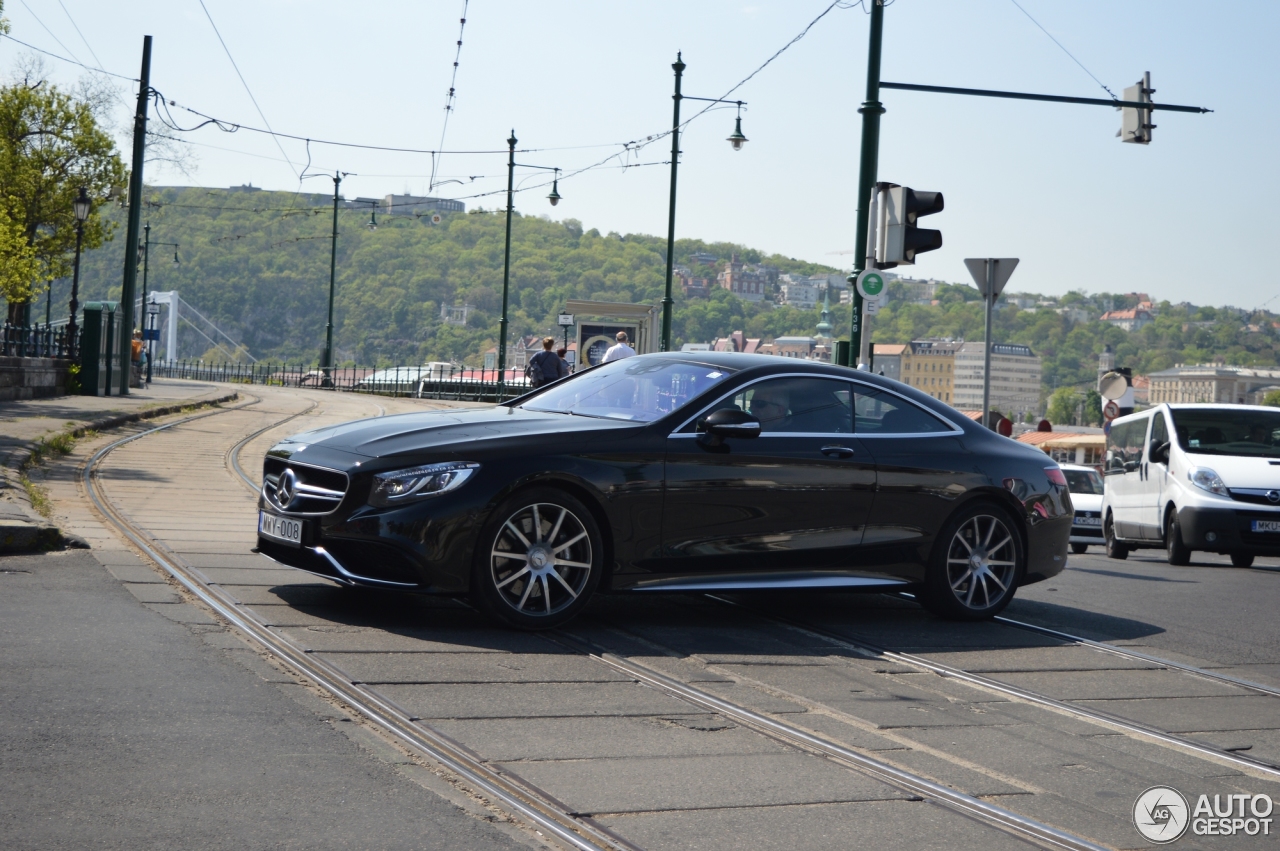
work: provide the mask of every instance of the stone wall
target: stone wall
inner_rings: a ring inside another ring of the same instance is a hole
[[[70,360],[46,358],[0,357],[0,401],[40,398],[64,395],[69,367],[73,364]]]

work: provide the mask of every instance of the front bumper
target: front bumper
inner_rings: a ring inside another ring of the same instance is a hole
[[[1280,512],[1221,508],[1190,507],[1179,508],[1177,515],[1180,534],[1185,545],[1193,550],[1221,553],[1239,552],[1260,555],[1280,556],[1280,532],[1252,532],[1251,523],[1256,520],[1280,522]]]

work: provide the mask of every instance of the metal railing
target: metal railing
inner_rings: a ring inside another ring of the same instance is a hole
[[[152,378],[164,378],[319,389],[402,397],[459,401],[498,402],[522,395],[531,389],[521,369],[508,369],[500,388],[498,370],[460,367],[441,369],[439,365],[383,368],[359,367],[334,367],[326,371],[312,364],[222,363],[184,361],[156,361],[152,367]]]
[[[31,357],[71,359],[75,357],[78,350],[80,328],[77,328],[74,336],[69,335],[66,324],[54,325],[16,325],[5,322],[0,328],[0,356],[11,357]]]

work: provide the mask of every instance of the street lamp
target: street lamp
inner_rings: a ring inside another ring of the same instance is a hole
[[[712,103],[735,104],[738,111],[734,133],[727,138],[734,151],[740,151],[747,140],[741,129],[741,111],[746,102],[732,100],[700,98],[683,95],[681,91],[682,74],[686,66],[678,52],[676,62],[672,66],[675,73],[674,106],[672,138],[671,171],[665,289],[662,305],[662,320],[661,349],[668,352],[671,348],[671,329],[673,302],[672,294],[673,286],[674,238],[677,186],[677,169],[679,156],[680,116],[680,104],[683,99]]]
[[[76,316],[79,308],[78,295],[78,286],[83,230],[84,223],[90,215],[92,203],[85,189],[82,185],[76,198],[73,202],[73,210],[76,221],[76,244],[68,329],[68,346],[74,350],[76,343],[77,325]]]
[[[144,314],[141,323],[144,330],[144,345],[147,345],[148,365],[146,383],[150,384],[152,375],[152,362],[154,358],[154,346],[149,344],[155,341],[148,339],[148,323],[152,321],[153,313],[147,312],[148,297],[149,250],[150,242],[149,238],[150,226],[149,221],[143,226],[144,238],[138,247],[142,268],[142,303]],[[178,255],[179,243],[156,242],[157,245],[172,246],[174,250],[173,266],[178,267],[180,263]]]
[[[558,192],[558,180],[559,168],[516,163],[514,157],[517,140],[513,130],[508,140],[509,153],[506,222],[502,300],[502,307],[497,358],[498,374],[498,396],[502,397],[505,386],[506,346],[507,338],[512,216],[514,208],[514,171],[517,165],[526,168],[552,170],[555,174],[552,193],[547,197],[553,207],[562,199]]]

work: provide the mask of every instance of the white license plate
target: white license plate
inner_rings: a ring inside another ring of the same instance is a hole
[[[1280,532],[1280,521],[1263,521],[1255,520],[1251,522],[1251,530],[1254,532]]]
[[[1101,517],[1076,517],[1074,520],[1074,525],[1085,526],[1101,526]]]
[[[302,525],[301,521],[274,515],[260,510],[259,527],[259,533],[265,537],[295,546],[301,546]]]

